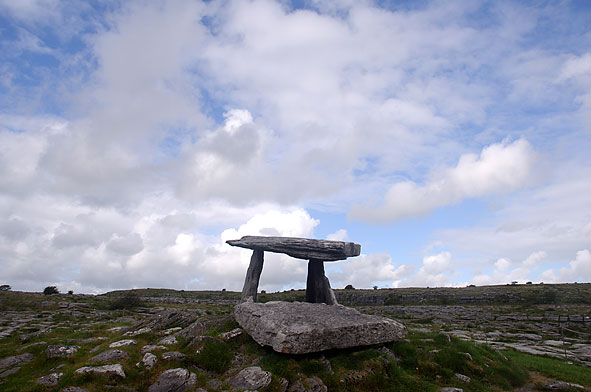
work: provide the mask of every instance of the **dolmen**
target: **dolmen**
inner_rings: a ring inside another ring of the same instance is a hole
[[[324,270],[324,262],[342,260],[360,255],[360,245],[352,242],[334,241],[287,237],[244,236],[240,239],[226,241],[231,245],[253,250],[241,297],[241,302],[234,308],[234,315],[237,322],[260,345],[269,346],[279,353],[302,354],[338,349],[386,343],[402,339],[406,334],[406,328],[399,322],[383,317],[363,314],[354,309],[339,305]],[[265,251],[283,253],[295,258],[308,260],[308,274],[306,282],[306,302],[293,302],[275,301],[264,303],[256,303],[259,281],[263,266]]]

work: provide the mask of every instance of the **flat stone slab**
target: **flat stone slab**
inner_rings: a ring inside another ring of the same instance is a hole
[[[355,243],[349,242],[311,239],[291,237],[243,236],[241,239],[225,241],[230,245],[255,250],[267,251],[277,253],[283,253],[295,258],[310,260],[311,259],[326,261],[330,261],[343,260],[349,257],[359,256],[360,252],[361,246]]]
[[[245,302],[235,306],[234,313],[235,319],[240,325],[260,345],[271,346],[276,352],[295,354],[303,354],[327,350],[379,344],[399,340],[405,336],[407,332],[406,327],[397,321],[382,317],[363,314],[354,309],[338,305],[328,305],[321,303],[310,303],[273,301],[266,303]]]

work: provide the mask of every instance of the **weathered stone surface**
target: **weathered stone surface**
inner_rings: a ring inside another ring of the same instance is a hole
[[[129,332],[126,333],[125,336],[136,336],[143,333],[165,329],[173,326],[178,327],[184,327],[188,325],[197,318],[197,314],[193,312],[177,309],[168,309],[158,313],[153,316],[134,325]]]
[[[92,362],[110,362],[128,358],[129,356],[127,352],[120,350],[116,349],[112,349],[103,352],[97,355],[90,358],[89,361]]]
[[[258,287],[261,273],[263,268],[264,260],[264,254],[263,250],[255,249],[252,254],[249,266],[246,273],[245,280],[242,291],[241,296],[241,301],[245,301],[251,298],[255,303],[257,299]]]
[[[290,392],[327,392],[327,388],[319,377],[314,376],[314,377],[307,378],[303,381],[298,379],[294,383],[290,385],[287,391]]]
[[[335,295],[330,286],[329,280],[325,275],[323,261],[311,259],[308,264],[308,272],[306,286],[306,301],[312,303],[325,303],[329,305],[336,305],[337,303]]]
[[[162,336],[166,336],[179,331],[182,330],[182,327],[173,327],[159,332],[158,335]]]
[[[110,344],[109,347],[112,348],[122,347],[132,345],[136,345],[137,343],[138,342],[132,339],[125,339],[123,340],[117,341]]]
[[[109,364],[111,365],[95,366],[89,366],[80,368],[75,371],[76,374],[87,374],[91,373],[100,374],[119,377],[124,378],[126,377],[121,364]]]
[[[1,372],[0,374],[0,378],[3,378],[15,373],[19,371],[20,369],[21,368],[17,366],[17,367],[12,368]]]
[[[65,373],[52,373],[45,376],[40,377],[36,379],[36,382],[43,385],[48,386],[53,386],[57,385],[58,382],[60,377]]]
[[[186,389],[195,385],[197,381],[196,375],[183,368],[176,368],[174,369],[169,369],[161,374],[156,382],[149,387],[148,392],[184,392]]]
[[[78,346],[65,346],[49,345],[45,351],[48,358],[65,358],[73,356],[77,352],[80,347]]]
[[[463,390],[462,388],[452,387],[442,387],[441,389],[440,387],[440,392],[463,392]]]
[[[299,354],[315,352],[337,348],[343,348],[377,344],[399,340],[406,335],[406,329],[402,324],[387,318],[362,314],[356,310],[341,306],[295,302],[291,303],[278,301],[263,303],[246,302],[236,305],[234,312],[235,319],[249,334],[258,344],[270,346],[277,352]]]
[[[267,371],[263,371],[259,366],[252,366],[242,370],[237,374],[227,379],[226,382],[235,390],[240,391],[261,389],[267,386],[271,381],[271,373]]]
[[[151,369],[156,363],[158,359],[157,359],[156,355],[153,354],[149,352],[145,354],[140,362],[136,363],[137,364],[135,365],[139,367],[143,365],[146,369]]]
[[[3,369],[15,366],[23,363],[27,363],[33,360],[34,359],[34,355],[29,353],[26,353],[22,354],[8,357],[1,360],[0,361],[0,370]]]
[[[183,360],[186,358],[186,355],[181,353],[177,351],[173,351],[169,352],[166,352],[161,355],[162,359],[165,360],[174,360],[178,361]]]
[[[560,381],[553,381],[555,382],[551,382],[544,384],[544,388],[548,390],[561,390],[570,391],[574,389],[586,390],[585,389],[585,387],[578,384]]]
[[[470,383],[471,382],[471,378],[470,377],[456,372],[454,376],[459,380],[466,383]]]
[[[142,347],[141,352],[143,354],[153,351],[160,350],[165,350],[169,348],[163,345],[146,345]]]
[[[88,390],[80,387],[72,386],[71,387],[67,387],[62,389],[61,392],[88,392]]]
[[[222,340],[227,341],[232,339],[242,334],[243,330],[241,328],[237,328],[230,331],[220,334],[219,336]]]
[[[143,327],[133,331],[129,331],[124,334],[124,336],[128,336],[132,337],[133,336],[137,336],[142,334],[151,332],[152,330],[152,328],[148,327]]]
[[[296,258],[305,259],[314,259],[328,261],[344,260],[349,257],[358,256],[360,253],[360,245],[355,243],[339,241],[332,241],[301,238],[285,237],[245,236],[238,240],[231,240],[225,241],[231,245],[256,250],[268,251],[278,253],[284,253]]]
[[[171,335],[163,338],[157,343],[160,345],[173,345],[177,343],[178,343],[178,341],[175,335]]]

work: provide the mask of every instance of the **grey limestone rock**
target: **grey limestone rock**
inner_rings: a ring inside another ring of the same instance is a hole
[[[440,392],[463,392],[463,390],[462,388],[452,387],[442,387],[441,389],[440,387]]]
[[[136,366],[139,367],[143,365],[148,370],[152,368],[156,363],[158,359],[157,359],[156,355],[153,354],[148,352],[149,353],[145,353],[145,354],[140,362],[136,363]]]
[[[165,350],[169,348],[163,345],[146,345],[142,347],[141,352],[143,354],[153,351],[160,350]]]
[[[80,346],[55,346],[48,346],[45,350],[45,354],[47,355],[47,358],[67,358],[77,353]]]
[[[187,370],[182,368],[168,369],[160,375],[155,383],[149,387],[148,392],[182,392],[196,384],[197,380],[195,373],[190,372]]]
[[[73,356],[77,352],[80,347],[78,346],[67,346],[49,345],[45,351],[48,358],[65,358]]]
[[[585,390],[585,387],[578,384],[560,381],[555,381],[544,384],[544,388],[548,390],[571,390],[576,389]]]
[[[222,340],[227,341],[232,339],[242,334],[243,330],[241,328],[237,328],[232,330],[231,331],[220,334],[219,336]]]
[[[163,338],[157,343],[160,345],[173,345],[177,343],[178,341],[175,335],[171,335]]]
[[[315,377],[306,378],[302,383],[302,380],[298,380],[294,383],[290,385],[287,391],[290,392],[327,392],[327,388],[319,377],[313,376]]]
[[[223,383],[221,380],[217,379],[214,378],[207,381],[206,386],[207,388],[215,390],[219,390],[221,387]]]
[[[1,360],[0,361],[0,370],[3,369],[15,366],[20,364],[29,362],[33,360],[34,359],[34,355],[29,353],[26,353],[22,354],[8,357]]]
[[[471,379],[471,378],[465,375],[459,373],[455,373],[455,375],[454,376],[459,380],[466,383],[470,383]]]
[[[3,378],[15,373],[19,371],[20,369],[20,367],[16,366],[18,367],[16,367],[0,372],[0,378]]]
[[[342,306],[333,306],[320,303],[310,303],[273,301],[266,303],[260,303],[246,302],[236,305],[234,312],[235,319],[249,334],[256,342],[262,345],[271,346],[276,352],[299,354],[318,352],[330,349],[337,349],[384,343],[399,340],[406,335],[406,328],[398,322],[387,318],[362,314],[356,310]]]
[[[110,344],[109,347],[112,348],[127,346],[132,345],[136,345],[137,343],[137,341],[132,339],[125,339],[123,340],[117,341]]]
[[[70,386],[72,387],[67,387],[62,389],[61,392],[88,392],[88,390],[80,387]]]
[[[305,259],[315,259],[329,261],[343,260],[349,257],[358,256],[360,253],[360,245],[355,243],[339,241],[335,241],[288,237],[245,236],[238,240],[231,240],[225,241],[231,245],[255,250],[268,251],[278,253],[284,253],[296,258]]]
[[[89,359],[90,362],[109,362],[128,358],[129,356],[127,352],[120,350],[116,349],[112,349],[103,352]]]
[[[165,360],[174,360],[178,361],[183,360],[186,358],[186,355],[181,353],[177,351],[173,351],[169,352],[166,352],[161,355],[162,359]]]
[[[126,377],[123,368],[121,364],[109,364],[111,365],[95,366],[89,366],[80,368],[75,371],[76,374],[87,374],[91,373],[108,375],[113,376],[124,378]]]
[[[55,372],[57,373],[52,373],[45,376],[40,377],[36,379],[36,382],[43,385],[48,386],[53,386],[57,385],[58,382],[60,377],[65,373],[59,373]]]
[[[271,373],[267,371],[263,371],[259,366],[252,366],[242,370],[237,374],[227,379],[226,382],[235,390],[240,391],[262,389],[271,383]]]

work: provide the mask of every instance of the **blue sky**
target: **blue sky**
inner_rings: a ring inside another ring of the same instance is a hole
[[[520,1],[255,1],[5,1],[0,2],[0,280],[16,289],[37,291],[54,284],[63,291],[94,292],[133,287],[165,287],[181,289],[241,289],[250,252],[225,245],[225,240],[247,235],[281,235],[354,241],[362,244],[362,256],[326,266],[333,287],[460,286],[534,281],[555,282],[591,281],[591,29],[591,7],[587,1],[524,2]],[[267,256],[260,288],[268,291],[304,287],[306,263],[271,253]]]

